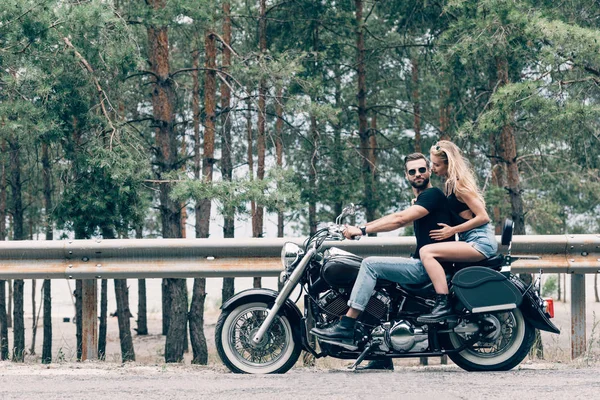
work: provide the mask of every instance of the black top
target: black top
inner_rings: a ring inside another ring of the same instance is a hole
[[[427,215],[413,222],[417,244],[417,248],[414,255],[415,258],[419,258],[419,252],[420,248],[430,243],[448,241],[455,241],[454,236],[441,241],[436,241],[430,238],[430,231],[442,228],[437,223],[443,223],[452,226],[452,215],[448,204],[448,200],[442,191],[438,188],[429,188],[422,192],[417,198],[415,204],[423,207],[429,211]]]
[[[469,207],[466,203],[460,202],[453,191],[448,197],[448,205],[452,214],[453,218],[453,225],[459,225],[467,221],[466,219],[461,217],[462,216],[458,215],[464,211],[469,210]]]
[[[452,211],[458,214],[459,214],[464,211],[469,210],[469,206],[465,203],[461,202],[456,196],[454,192],[448,196],[448,204],[451,210]]]

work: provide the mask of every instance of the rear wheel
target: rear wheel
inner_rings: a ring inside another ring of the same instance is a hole
[[[481,326],[495,327],[489,334],[483,337],[477,342],[459,353],[453,353],[447,354],[455,364],[468,371],[505,371],[514,368],[527,356],[533,344],[535,337],[535,330],[524,318],[519,308],[509,311],[499,312],[480,315]],[[445,349],[454,349],[460,347],[472,337],[468,334],[449,333],[443,339]]]
[[[219,318],[216,328],[215,339],[218,353],[222,361],[232,372],[258,374],[285,373],[296,363],[301,351],[301,345],[294,340],[293,329],[288,318],[284,315],[276,316],[271,326],[264,336],[260,343],[256,344],[252,342],[252,337],[257,331],[267,315],[268,307],[266,303],[255,302],[240,305],[229,311],[224,311]]]

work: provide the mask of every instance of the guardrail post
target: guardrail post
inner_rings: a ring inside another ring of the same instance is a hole
[[[575,273],[571,275],[571,348],[572,360],[582,355],[586,350],[586,314],[585,299],[586,295],[585,286],[585,275]]]
[[[97,279],[83,279],[82,284],[82,361],[89,360],[97,360],[98,339],[97,326],[98,322],[97,311]]]

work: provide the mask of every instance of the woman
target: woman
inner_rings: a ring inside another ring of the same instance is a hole
[[[437,241],[451,237],[458,233],[460,241],[454,242],[432,243],[421,248],[420,257],[437,293],[435,305],[431,313],[419,317],[417,321],[430,323],[442,321],[453,312],[448,297],[449,292],[444,269],[439,262],[473,262],[480,261],[493,256],[497,250],[497,242],[489,224],[490,219],[486,211],[484,199],[476,184],[474,173],[456,145],[449,141],[442,140],[430,148],[431,169],[437,175],[445,179],[444,191],[448,199],[448,205],[456,219],[455,227],[440,223],[441,229],[430,231],[430,237]]]

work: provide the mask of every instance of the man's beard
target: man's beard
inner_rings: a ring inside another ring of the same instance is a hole
[[[419,184],[414,181],[410,181],[411,186],[416,189],[423,189],[427,187],[429,183],[429,178],[424,178],[423,182]]]

